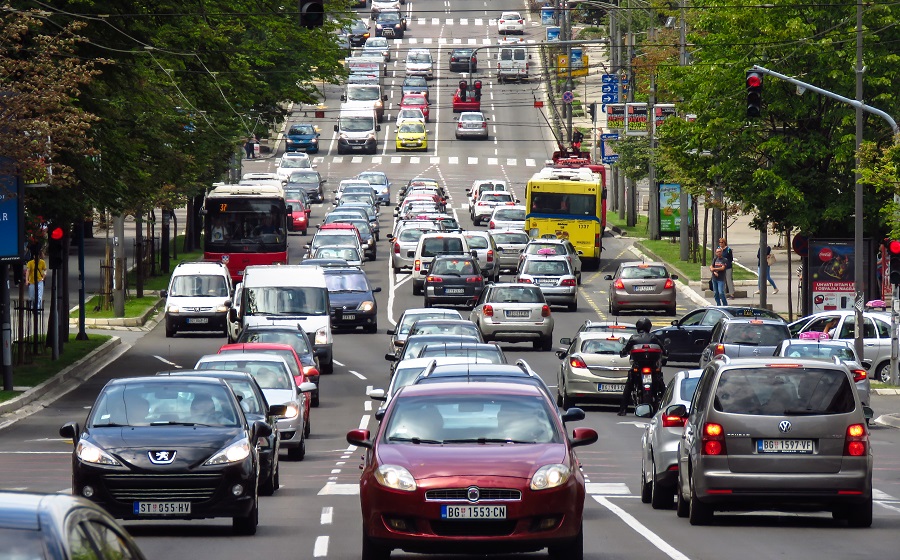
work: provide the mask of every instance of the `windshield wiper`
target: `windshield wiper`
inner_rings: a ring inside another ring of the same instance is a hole
[[[445,440],[444,443],[476,443],[480,444],[491,443],[504,443],[527,444],[536,443],[532,441],[517,440],[508,438],[485,438],[465,438]]]
[[[186,426],[210,426],[207,424],[197,423],[193,422],[173,421],[155,421],[150,423],[151,426],[169,425]]]
[[[388,437],[389,441],[404,442],[410,442],[416,444],[442,444],[445,442],[441,440],[425,439],[417,437],[410,437],[392,436]]]

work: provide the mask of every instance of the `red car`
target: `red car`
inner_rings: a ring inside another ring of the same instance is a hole
[[[245,352],[254,353],[274,354],[282,357],[287,362],[295,381],[296,386],[300,386],[304,382],[314,382],[305,374],[306,369],[292,346],[287,344],[269,343],[235,343],[224,345],[219,349],[218,354],[231,353],[241,353]],[[304,394],[303,412],[305,424],[305,437],[310,435],[310,411],[312,396],[308,397]]]
[[[473,96],[471,91],[467,92],[465,100],[462,99],[461,94],[461,90],[457,89],[453,97],[452,105],[454,113],[469,112],[476,112],[481,111],[480,98],[474,95]]]
[[[367,430],[352,430],[347,435],[348,443],[368,449],[360,482],[360,495],[363,523],[362,559],[369,560],[388,558],[393,549],[422,553],[499,553],[530,552],[548,548],[552,559],[580,560],[583,555],[583,511],[586,486],[573,448],[594,443],[599,435],[591,428],[575,428],[570,440],[563,422],[584,419],[584,412],[572,407],[561,417],[548,396],[534,384],[496,382],[463,383],[450,381],[406,386],[393,397],[374,436]]]
[[[408,93],[403,96],[400,103],[400,109],[415,108],[421,110],[424,115],[426,122],[430,122],[429,103],[427,96],[423,94],[415,93]]]
[[[302,235],[306,235],[308,230],[310,211],[302,200],[296,200],[286,199],[286,204],[291,207],[291,212],[288,225],[290,231],[300,231]]]

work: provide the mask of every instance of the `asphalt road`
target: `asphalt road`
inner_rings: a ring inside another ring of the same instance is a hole
[[[387,387],[388,363],[382,358],[389,345],[385,331],[405,308],[422,306],[405,274],[394,276],[387,265],[387,241],[380,242],[378,260],[365,265],[373,284],[384,288],[378,296],[379,333],[339,333],[335,340],[336,373],[322,378],[320,407],[312,411],[312,433],[303,462],[291,462],[282,456],[281,488],[274,496],[261,498],[259,533],[253,537],[232,537],[230,520],[125,522],[149,559],[190,558],[194,560],[242,559],[255,557],[356,559],[360,553],[361,526],[357,488],[361,451],[349,449],[344,436],[349,429],[375,426],[372,403],[365,396],[366,387]],[[587,419],[579,424],[598,429],[599,442],[579,450],[590,493],[585,505],[585,552],[589,559],[742,559],[897,558],[895,527],[900,518],[900,431],[873,426],[876,500],[872,529],[847,529],[823,513],[790,515],[762,512],[717,515],[711,527],[693,527],[670,511],[655,511],[638,500],[640,418],[615,416],[613,408],[586,407]],[[459,77],[446,71],[447,50],[435,51],[439,66],[435,83],[436,121],[429,126],[437,139],[423,156],[402,155],[395,163],[391,122],[383,124],[379,156],[338,156],[329,123],[321,122],[323,153],[314,160],[331,185],[366,169],[385,170],[396,186],[415,176],[437,177],[447,185],[460,221],[470,227],[463,190],[477,178],[507,178],[519,196],[524,196],[524,183],[538,169],[525,162],[546,160],[552,145],[531,100],[536,84],[497,85],[485,76],[485,112],[492,118],[490,141],[455,141],[449,96]],[[163,327],[157,327],[86,383],[0,433],[4,488],[66,493],[71,486],[71,446],[58,438],[57,428],[68,420],[82,421],[104,382],[115,377],[144,375],[175,366],[189,369],[202,354],[215,353],[225,338],[198,334],[165,339]],[[454,14],[444,13],[444,2],[424,0],[415,4],[407,36],[393,53],[401,61],[412,38],[435,50],[441,38],[465,43],[497,36],[487,22],[504,7],[519,8],[514,1],[491,2],[492,13],[485,16],[483,0],[454,2]],[[601,272],[585,274],[578,312],[555,311],[555,339],[572,335],[584,320],[606,317],[606,284],[601,277],[622,259],[633,258],[629,241],[607,236]],[[524,358],[554,387],[559,361],[552,352],[533,351],[528,344],[502,344],[510,359]],[[296,262],[310,236],[291,236],[291,262]],[[273,170],[273,160],[247,161],[247,171]],[[314,206],[313,219],[321,219],[329,205]],[[399,98],[395,87],[393,95],[387,114],[395,113]],[[391,209],[384,209],[381,220],[383,228],[391,224]],[[679,301],[679,315],[694,306],[689,300]],[[671,319],[660,315],[651,318],[659,326]],[[421,24],[416,9],[430,10]],[[395,76],[402,76],[402,61],[393,67]],[[513,558],[540,558],[541,554],[509,556]],[[460,25],[460,13],[467,13],[468,24]],[[536,27],[525,38],[539,38]],[[414,558],[395,551],[394,558]],[[337,99],[337,90],[329,92],[329,99]],[[298,113],[291,121],[307,120]]]

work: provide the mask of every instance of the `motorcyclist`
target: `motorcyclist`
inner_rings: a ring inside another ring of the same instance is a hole
[[[653,344],[657,345],[665,352],[665,347],[662,340],[655,334],[651,334],[652,322],[646,317],[638,320],[636,324],[637,333],[630,338],[620,352],[621,357],[630,357],[632,350],[637,346],[645,344]],[[620,408],[617,414],[620,416],[626,416],[627,409],[630,404],[633,388],[636,381],[633,374],[633,370],[629,370],[629,374],[626,381],[622,400]]]

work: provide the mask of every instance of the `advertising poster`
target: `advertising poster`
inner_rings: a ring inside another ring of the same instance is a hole
[[[809,247],[809,278],[812,302],[811,313],[839,310],[849,310],[853,308],[856,287],[854,279],[854,257],[853,242],[849,240],[810,240]]]
[[[541,7],[541,24],[544,26],[552,26],[556,24],[555,7]]]
[[[661,235],[668,236],[680,236],[681,216],[682,216],[680,203],[681,189],[681,184],[675,184],[659,183],[659,230]],[[689,198],[689,207],[687,213],[690,226],[690,195]]]
[[[656,104],[653,108],[654,117],[653,122],[654,135],[659,127],[665,122],[667,118],[675,116],[677,114],[676,109],[674,104]]]
[[[625,104],[606,104],[606,127],[611,130],[625,130]]]
[[[625,130],[627,136],[644,136],[648,135],[648,108],[646,103],[626,103],[626,125]]]
[[[546,28],[546,41],[550,42],[553,41],[560,41],[560,26],[551,26]]]
[[[22,184],[15,175],[0,175],[0,262],[14,262],[20,260],[24,244],[24,207],[20,202],[23,196]],[[10,160],[2,158],[6,163]]]

